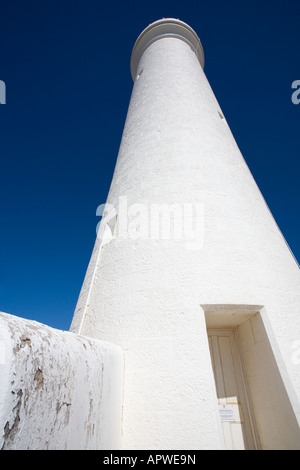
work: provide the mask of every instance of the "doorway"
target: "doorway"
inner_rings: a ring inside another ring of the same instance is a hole
[[[207,329],[211,357],[218,400],[219,413],[222,427],[226,450],[252,450],[259,449],[254,427],[254,418],[248,392],[236,336],[236,330],[225,328],[223,329]]]

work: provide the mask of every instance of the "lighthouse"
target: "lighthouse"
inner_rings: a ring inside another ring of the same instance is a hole
[[[300,449],[300,393],[300,274],[299,267],[275,221],[242,155],[204,72],[204,52],[197,34],[189,25],[177,19],[164,18],[149,25],[139,36],[133,48],[131,59],[131,75],[134,83],[116,165],[106,202],[101,213],[102,218],[70,330],[76,334],[115,344],[123,350],[124,358],[122,425],[122,449]]]

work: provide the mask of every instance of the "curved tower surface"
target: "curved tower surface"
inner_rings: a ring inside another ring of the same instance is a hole
[[[204,55],[200,40],[192,28],[180,20],[167,18],[151,23],[137,39],[132,52],[131,69],[134,84],[116,165],[104,212],[71,327],[71,331],[117,344],[124,350],[123,449],[299,449],[300,389],[300,276],[299,267],[272,216],[246,164],[204,73]]]

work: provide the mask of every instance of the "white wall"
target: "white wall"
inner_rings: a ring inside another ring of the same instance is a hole
[[[123,368],[123,357],[121,351],[117,346],[70,333],[56,330],[36,322],[22,319],[1,312],[0,320],[0,448],[12,450],[83,449],[118,449],[121,444],[121,419]]]
[[[271,345],[273,333],[269,331],[270,339],[269,338],[261,314],[257,313],[254,317],[243,323],[237,329],[240,349],[242,357],[246,378],[251,395],[252,404],[261,447],[264,450],[300,450],[300,429],[292,405],[292,401],[288,394],[289,390],[289,384],[282,379],[280,372],[280,366],[284,366],[280,357],[275,358]]]
[[[196,251],[189,249],[188,240],[142,238],[114,239],[101,247],[100,240],[96,243],[70,330],[121,345],[125,359],[124,400],[124,448],[205,449],[223,448],[217,412],[217,404],[203,312],[200,305],[218,304],[259,305],[265,306],[282,359],[299,404],[300,390],[299,365],[291,360],[293,343],[300,338],[300,272],[244,160],[198,60],[190,46],[180,38],[168,37],[153,42],[142,55],[137,70],[139,76],[135,81],[116,166],[107,202],[118,209],[120,195],[127,198],[129,223],[135,219],[130,209],[134,203],[144,204],[151,210],[151,204],[199,204],[203,206],[204,242]]]

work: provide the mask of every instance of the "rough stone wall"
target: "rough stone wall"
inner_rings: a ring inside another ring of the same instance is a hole
[[[111,344],[51,328],[39,323],[0,313],[0,449],[42,449],[115,449],[121,446],[121,429],[123,366],[123,357],[120,348]]]

